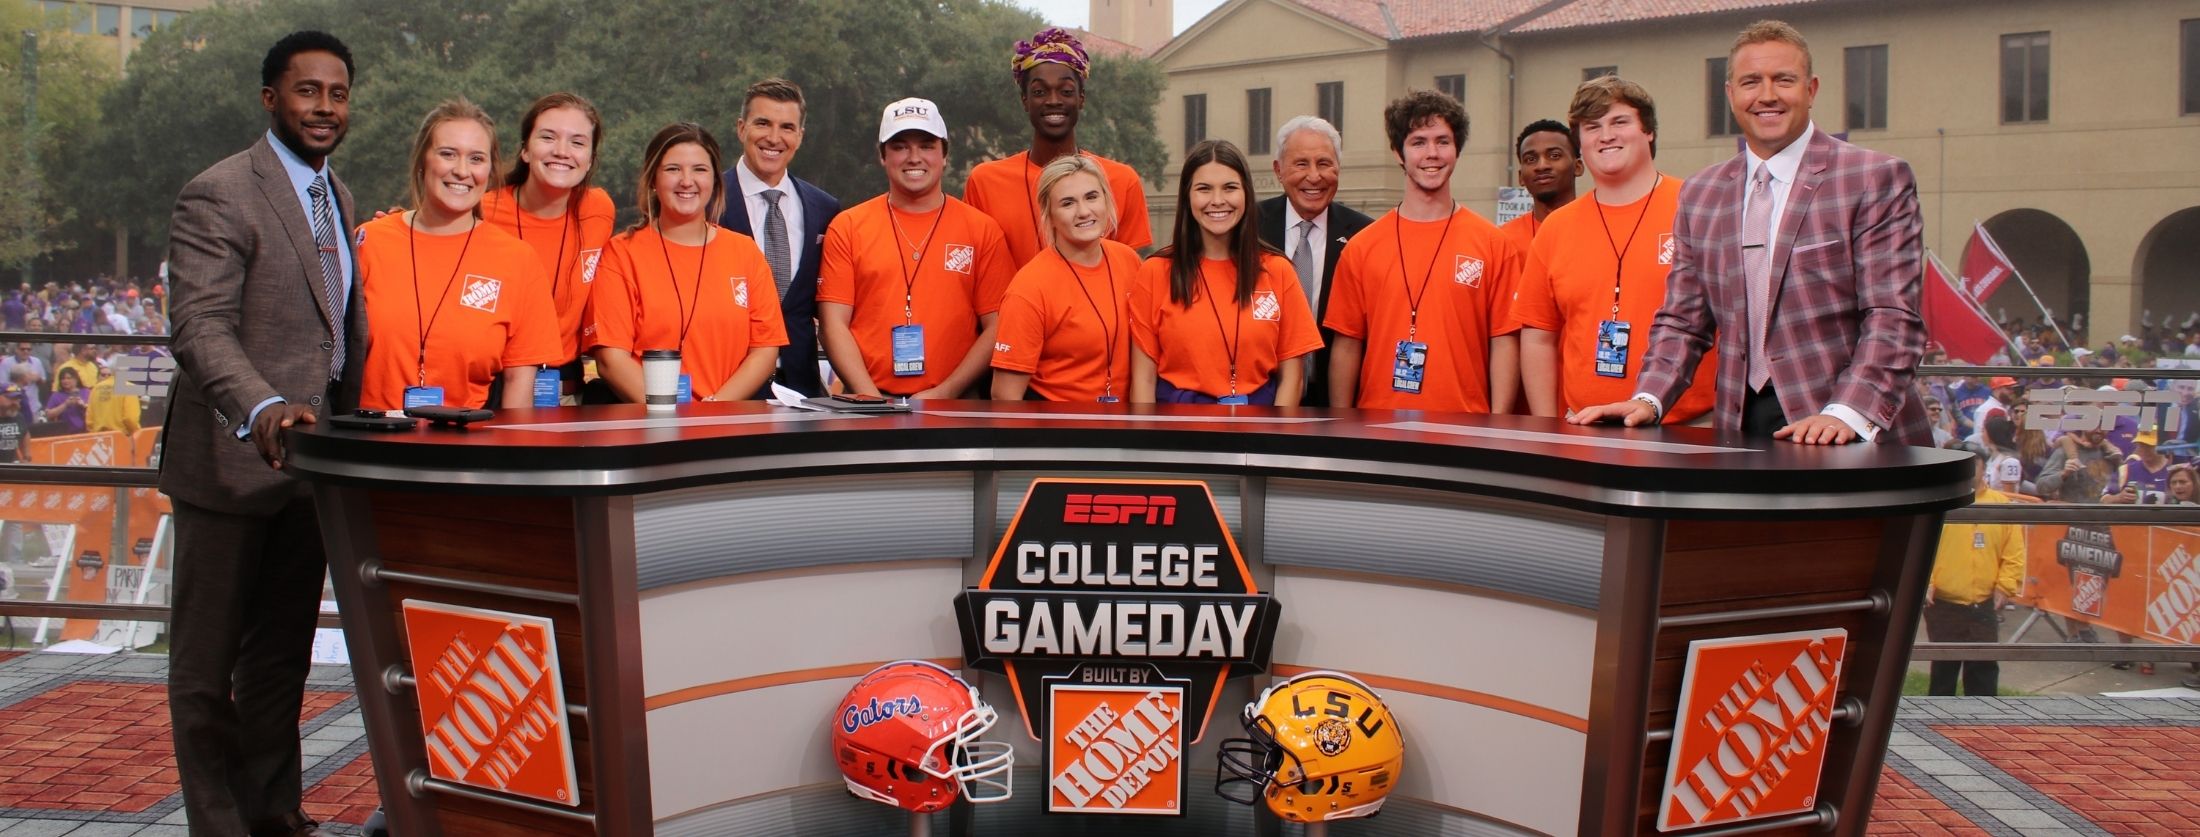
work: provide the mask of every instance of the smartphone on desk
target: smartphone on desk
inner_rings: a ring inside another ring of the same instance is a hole
[[[329,419],[332,426],[344,429],[389,432],[408,430],[419,424],[417,418],[386,415],[378,411],[368,410],[359,410],[349,415],[333,415]]]

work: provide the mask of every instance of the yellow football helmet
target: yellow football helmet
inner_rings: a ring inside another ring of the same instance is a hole
[[[1403,764],[1404,748],[1399,725],[1375,690],[1351,676],[1331,671],[1310,671],[1276,683],[1245,706],[1240,719],[1248,737],[1223,740],[1218,751],[1217,794],[1247,806],[1260,796],[1274,813],[1285,820],[1308,823],[1375,815],[1397,782]]]

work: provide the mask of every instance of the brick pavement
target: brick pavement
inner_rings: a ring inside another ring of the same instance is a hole
[[[2063,696],[2028,698],[1904,698],[1869,831],[1876,835],[2160,835],[2200,833],[2200,700],[2124,700]],[[0,837],[184,837],[180,794],[176,792],[163,692],[165,657],[141,655],[0,654]],[[302,723],[306,810],[350,836],[378,802],[348,669],[316,666],[309,681],[308,718]]]

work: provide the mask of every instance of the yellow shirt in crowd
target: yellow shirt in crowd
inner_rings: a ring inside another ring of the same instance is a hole
[[[2006,596],[2015,597],[2020,591],[2026,556],[2023,526],[2008,524],[1950,524],[1944,526],[1931,578],[1934,600],[1969,605],[1987,600],[1997,589]],[[1976,495],[1978,504],[2004,504],[2010,502],[2007,496],[1996,490],[1981,488]]]

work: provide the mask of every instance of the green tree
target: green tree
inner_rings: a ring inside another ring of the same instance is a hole
[[[0,185],[0,266],[22,265],[61,246],[60,232],[76,213],[75,199],[63,188],[59,162],[64,150],[80,144],[98,129],[100,95],[114,83],[115,72],[94,41],[70,33],[68,12],[45,13],[36,3],[0,3],[0,32],[8,36],[0,46]],[[25,124],[27,83],[36,78],[35,128]],[[22,33],[35,33],[36,67],[27,67]]]
[[[107,130],[74,148],[71,162],[82,207],[141,232],[148,244],[162,245],[172,196],[198,171],[249,144],[268,124],[258,104],[259,63],[266,48],[288,30],[321,27],[346,39],[357,64],[351,133],[333,160],[363,207],[387,207],[405,201],[407,158],[420,115],[445,98],[464,94],[497,116],[506,158],[511,160],[518,116],[537,95],[561,89],[579,93],[598,105],[606,124],[593,178],[623,207],[631,207],[643,145],[663,124],[696,121],[718,136],[729,164],[738,150],[733,130],[748,83],[780,75],[805,87],[809,126],[794,171],[852,203],[883,192],[874,139],[881,109],[896,98],[919,95],[940,102],[952,132],[949,189],[956,194],[970,165],[1024,148],[1029,129],[1007,67],[1012,43],[1044,25],[1036,16],[998,0],[631,0],[614,4],[581,0],[263,0],[249,6],[221,4],[186,16],[139,46],[126,77],[103,102]],[[1157,177],[1166,158],[1151,121],[1162,75],[1144,60],[1103,59],[1094,68],[1094,92],[1079,134],[1088,146]]]

